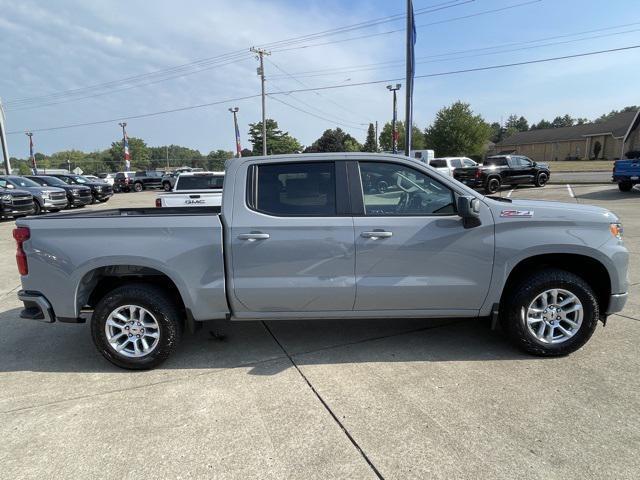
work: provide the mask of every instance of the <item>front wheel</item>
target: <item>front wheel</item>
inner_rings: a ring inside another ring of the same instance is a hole
[[[164,182],[162,186],[164,191],[166,192],[170,192],[172,190],[171,185],[169,182]]]
[[[545,269],[526,277],[510,291],[504,293],[507,298],[501,314],[501,324],[513,344],[530,354],[549,357],[567,355],[581,348],[590,338],[594,332],[599,319],[599,306],[592,288],[580,277],[570,272],[557,269]]]
[[[143,190],[143,184],[139,182],[138,182],[134,184],[134,188],[135,192],[142,192]]]
[[[544,172],[540,172],[536,177],[535,182],[535,186],[538,187],[543,187],[547,184],[549,176]]]
[[[164,290],[148,284],[129,284],[114,289],[99,301],[92,316],[91,329],[93,340],[99,352],[113,364],[122,368],[136,370],[151,369],[161,364],[173,353],[181,337],[181,325],[177,307]]]
[[[488,180],[485,186],[485,192],[490,194],[494,194],[495,193],[500,189],[501,183],[499,178],[495,177],[489,179]]]
[[[618,183],[619,190],[623,192],[628,192],[633,188],[633,184],[630,182],[622,182]]]

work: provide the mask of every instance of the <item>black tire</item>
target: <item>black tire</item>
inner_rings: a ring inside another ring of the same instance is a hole
[[[91,319],[91,331],[93,340],[99,352],[109,361],[119,367],[132,370],[143,370],[155,368],[167,359],[176,348],[181,338],[182,330],[179,311],[175,303],[167,292],[155,286],[146,284],[129,284],[117,288],[106,294],[97,304]],[[111,312],[123,305],[137,305],[146,309],[154,315],[159,325],[159,337],[157,346],[147,355],[139,357],[128,357],[117,352],[108,342],[105,330],[105,324]]]
[[[34,200],[34,211],[33,215],[38,215],[42,214],[43,210],[41,205],[40,204],[37,200]]]
[[[485,185],[485,192],[490,194],[494,194],[495,193],[500,189],[501,183],[499,178],[497,177],[492,177],[487,180],[487,181]]]
[[[549,177],[547,173],[545,172],[539,172],[535,179],[535,183],[534,181],[536,187],[543,187],[547,184]]]
[[[574,352],[579,349],[590,339],[596,328],[599,318],[599,306],[595,295],[591,287],[580,277],[572,273],[558,269],[548,268],[529,275],[505,294],[507,299],[502,307],[500,320],[501,326],[513,344],[525,352],[535,355],[546,357],[563,356]],[[546,290],[555,288],[564,289],[575,295],[582,304],[583,317],[582,323],[574,335],[561,343],[544,343],[537,339],[527,326],[525,317],[527,308],[536,297]]]
[[[142,192],[144,189],[144,187],[142,183],[141,182],[137,182],[135,183],[134,184],[134,191],[137,192]]]
[[[108,198],[105,198],[99,201],[102,203],[105,203],[109,201],[110,197],[106,197]]]
[[[628,192],[633,188],[633,184],[630,182],[619,182],[618,185],[619,190],[623,192]]]
[[[163,182],[162,187],[165,192],[170,192],[172,189],[171,184],[168,182]]]

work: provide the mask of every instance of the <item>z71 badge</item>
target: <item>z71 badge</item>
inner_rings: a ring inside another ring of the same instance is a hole
[[[530,210],[502,210],[500,216],[500,217],[511,218],[515,217],[528,218],[533,217],[534,213],[534,211]]]

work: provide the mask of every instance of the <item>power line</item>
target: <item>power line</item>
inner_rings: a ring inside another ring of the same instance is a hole
[[[314,113],[309,111],[290,104],[277,97],[272,97],[269,95],[272,100],[274,100],[291,108],[301,112],[319,119],[324,120],[333,124],[340,125],[349,128],[356,128],[363,131],[366,131],[366,129],[359,127],[351,127],[331,119]]]
[[[156,76],[172,75],[169,79],[196,73],[215,63],[246,56],[247,50],[243,49],[222,54],[151,72],[131,76],[120,79],[78,88],[66,90],[38,96],[17,98],[6,102],[6,106],[16,106],[41,101],[49,101],[75,95],[85,94],[94,90],[101,90],[122,85],[129,85]],[[405,14],[396,14],[351,25],[282,40],[265,44],[262,48],[267,48],[272,45],[289,45],[321,37],[338,34],[358,29],[366,28],[404,18]],[[420,15],[445,8],[449,8],[474,1],[475,0],[455,1],[444,2],[420,9],[416,14]],[[140,85],[130,86],[132,88],[145,85],[144,83]],[[196,68],[193,72],[188,70]]]
[[[304,87],[309,88],[309,86],[288,72],[271,60],[268,61],[277,69]],[[352,114],[359,115],[349,109],[347,109],[337,102],[330,98],[316,91],[316,95],[321,97],[326,100],[345,111]],[[354,123],[359,125],[363,125],[363,123],[355,122],[347,122],[348,123]],[[366,123],[371,123],[367,121]],[[273,78],[273,76],[270,77]]]
[[[640,44],[628,46],[569,55],[503,64],[427,74],[414,76],[417,79],[476,72],[498,69],[570,59],[632,50],[640,48]],[[260,93],[241,97],[222,100],[190,106],[150,113],[119,117],[105,120],[60,126],[35,129],[29,129],[33,132],[39,132],[56,130],[108,123],[124,120],[143,118],[172,113],[250,99],[260,97]],[[405,77],[370,81],[347,84],[329,85],[317,87],[271,92],[266,93],[271,96],[314,91],[322,91],[334,89],[379,84],[400,81]],[[23,130],[7,132],[7,134],[24,134]]]
[[[422,64],[433,63],[479,57],[479,56],[496,55],[500,54],[571,43],[638,32],[640,29],[633,29],[620,32],[616,32],[563,41],[546,43],[538,45],[532,45],[516,48],[499,50],[494,52],[477,53],[473,55],[461,56],[446,58],[447,55],[454,55],[454,53],[445,54],[445,53],[416,58],[416,64]],[[399,65],[403,65],[405,61],[390,61],[344,67],[340,67],[301,72],[294,75],[299,78],[305,78],[354,73],[389,68]],[[546,40],[549,38],[544,38],[533,41],[519,42],[512,42],[507,44],[490,47],[479,48],[455,52],[455,54],[466,53],[502,48],[508,46],[529,44]],[[283,76],[274,75],[273,78],[282,78]]]
[[[450,18],[419,25],[416,25],[416,28],[421,28],[476,17],[504,11],[541,2],[543,0],[530,0],[528,1],[503,7],[484,11],[462,16]],[[351,41],[374,37],[376,36],[387,35],[399,32],[405,32],[404,28],[374,33],[344,39],[339,39],[322,43],[311,44],[286,48],[277,48],[272,51],[274,52],[280,52],[315,47]]]

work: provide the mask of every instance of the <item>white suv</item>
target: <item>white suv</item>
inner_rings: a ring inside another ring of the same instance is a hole
[[[434,168],[446,175],[453,177],[453,172],[456,168],[469,167],[473,167],[479,165],[475,161],[467,157],[443,157],[439,158],[435,158],[429,161],[429,165]]]

